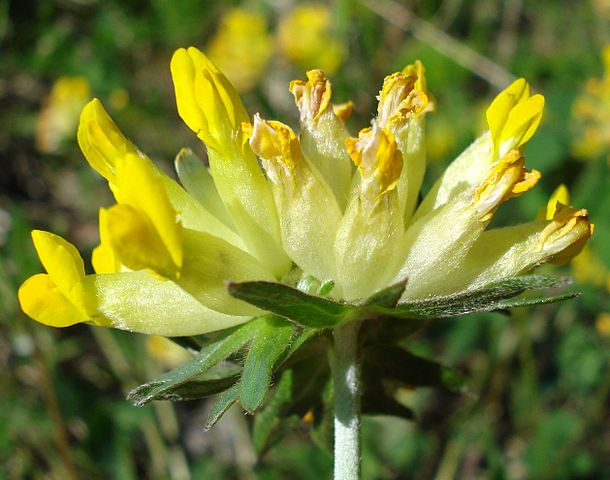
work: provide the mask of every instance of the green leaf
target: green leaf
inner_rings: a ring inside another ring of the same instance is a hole
[[[204,430],[210,430],[220,419],[224,413],[239,399],[239,384],[237,384],[220,394],[217,400],[212,408],[204,426]]]
[[[228,287],[229,293],[234,297],[305,326],[315,328],[327,328],[335,326],[345,319],[354,307],[323,298],[307,294],[301,291],[282,284],[270,282],[258,281],[254,282],[230,283]]]
[[[271,381],[274,366],[280,357],[289,346],[293,332],[293,324],[281,318],[273,316],[266,319],[264,324],[257,332],[250,346],[243,370],[240,385],[240,402],[245,410],[252,413],[261,405],[269,388]]]
[[[415,418],[413,411],[409,408],[399,403],[390,393],[386,392],[381,382],[376,383],[371,383],[366,385],[361,402],[362,414],[367,415],[387,415],[394,416],[410,420]]]
[[[193,359],[173,370],[162,375],[151,382],[141,385],[130,392],[127,398],[137,406],[141,406],[155,399],[161,399],[179,386],[200,375],[230,355],[243,347],[246,343],[252,339],[265,324],[265,317],[259,317],[236,328],[226,330],[221,333],[196,355]]]
[[[438,387],[455,392],[464,391],[466,382],[464,377],[454,370],[439,363],[413,354],[397,346],[373,346],[363,349],[363,379],[365,383],[369,381],[375,382],[382,379],[392,380],[413,387],[427,386],[432,387]]]
[[[219,378],[215,378],[203,381],[199,380],[191,381],[183,384],[177,385],[156,395],[155,400],[162,400],[181,401],[194,400],[216,395],[230,388],[240,380],[238,375]]]
[[[553,303],[574,298],[580,296],[580,292],[571,292],[564,294],[555,296],[543,297],[523,298],[511,299],[498,302],[497,307],[501,309],[515,308],[519,307],[530,306]]]
[[[407,321],[399,318],[385,317],[369,322],[363,322],[360,333],[363,345],[369,345],[378,344],[391,345],[396,344],[417,332],[427,323],[428,319],[411,319]]]
[[[499,310],[519,306],[529,305],[526,299],[521,299],[511,303],[506,303],[507,299],[517,296],[527,290],[545,288],[557,288],[569,284],[569,279],[549,277],[534,275],[527,275],[508,279],[485,286],[475,290],[442,297],[438,297],[410,302],[400,303],[394,308],[387,308],[371,306],[377,313],[400,318],[409,319],[445,318],[465,315],[476,312]],[[534,304],[543,303],[542,299],[538,299]],[[555,297],[552,301],[557,301],[564,298]]]
[[[271,435],[280,418],[280,409],[292,399],[293,379],[293,374],[292,370],[287,370],[282,375],[269,400],[263,409],[255,415],[252,434],[253,445],[260,456],[268,447]]]
[[[333,450],[334,424],[334,386],[331,378],[329,377],[321,392],[321,403],[314,411],[314,428],[312,428],[310,435],[314,443],[321,449],[327,453],[332,454]]]
[[[408,279],[405,279],[378,292],[366,300],[366,305],[373,305],[391,308],[395,307],[403,294],[407,285]]]

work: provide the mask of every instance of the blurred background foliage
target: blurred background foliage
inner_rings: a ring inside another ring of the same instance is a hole
[[[414,394],[405,388],[402,400],[418,411],[415,423],[391,418],[367,418],[364,424],[364,478],[441,479],[595,479],[610,478],[609,347],[610,339],[610,49],[610,0],[404,0],[398,3],[368,0],[307,4],[290,1],[134,0],[3,0],[0,9],[0,479],[128,478],[328,478],[333,458],[308,440],[306,419],[283,442],[258,460],[249,443],[249,419],[235,409],[210,432],[202,431],[208,403],[161,403],[137,409],[123,399],[126,391],[178,363],[187,353],[165,340],[78,325],[66,330],[49,329],[25,318],[16,302],[16,289],[27,276],[41,270],[29,239],[29,229],[42,228],[62,234],[81,247],[86,258],[97,241],[97,209],[111,202],[104,182],[87,166],[75,142],[79,109],[92,95],[101,98],[122,130],[168,172],[175,154],[185,145],[204,155],[203,148],[177,117],[168,65],[173,49],[191,44],[205,49],[241,90],[248,110],[296,124],[297,112],[287,88],[290,80],[303,77],[307,68],[324,67],[333,82],[334,102],[354,100],[353,133],[369,123],[383,77],[418,58],[423,61],[438,110],[428,120],[429,169],[424,189],[484,127],[484,111],[491,98],[515,76],[525,76],[548,101],[542,126],[526,150],[528,165],[543,172],[538,188],[500,209],[495,222],[506,224],[533,219],[560,182],[567,185],[574,206],[587,208],[597,229],[587,249],[568,266],[547,268],[547,273],[572,275],[583,296],[563,304],[431,323],[409,344],[412,351],[439,358],[470,377],[469,393],[460,396],[425,390]]]

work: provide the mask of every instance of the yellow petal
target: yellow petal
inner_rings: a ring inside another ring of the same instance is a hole
[[[544,96],[537,94],[518,104],[511,110],[501,134],[500,139],[500,145],[507,141],[511,140],[515,144],[510,148],[517,148],[526,143],[533,135],[537,129],[540,123],[544,106]]]
[[[488,108],[486,114],[487,120],[494,144],[498,143],[505,124],[512,109],[519,103],[529,98],[530,94],[530,86],[522,77],[513,82],[510,86],[497,95]]]
[[[95,272],[99,274],[106,273],[113,273],[121,270],[121,266],[112,248],[110,241],[110,234],[108,230],[108,211],[105,209],[100,209],[99,214],[100,245],[95,248],[92,253],[92,264]]]
[[[202,66],[199,56],[192,57],[187,49],[179,48],[174,54],[171,60],[170,67],[175,90],[178,113],[183,120],[196,134],[207,126],[206,118],[198,106],[195,97],[194,84],[196,71]]]
[[[43,324],[56,327],[65,327],[73,325],[80,322],[84,322],[89,319],[87,315],[72,304],[53,281],[50,275],[44,274],[38,274],[29,278],[23,283],[19,289],[18,294],[19,301],[22,309],[29,317]]]
[[[119,204],[109,209],[107,223],[112,249],[121,263],[133,270],[150,269],[167,278],[176,278],[179,274],[180,267],[175,264],[155,227],[147,216],[143,214],[135,208],[126,204]]]
[[[229,148],[241,147],[240,126],[242,122],[248,121],[248,115],[237,92],[222,72],[200,51],[192,46],[187,49],[178,49],[174,54],[171,61],[171,70],[174,83],[178,112],[188,126],[210,147],[220,152],[225,151]]]
[[[78,143],[89,164],[101,175],[109,181],[113,182],[117,159],[129,154],[138,155],[138,150],[120,131],[103,107],[100,101],[95,98],[88,103],[81,112],[80,122],[78,130]]]
[[[117,161],[117,171],[115,181],[115,194],[119,203],[131,206],[138,214],[128,213],[126,209],[121,210],[117,215],[109,228],[113,235],[120,231],[122,235],[126,235],[125,240],[130,236],[135,234],[137,239],[142,235],[149,237],[149,228],[155,231],[157,235],[150,237],[152,250],[160,253],[159,248],[167,252],[154,263],[168,267],[174,265],[162,275],[170,271],[177,272],[182,265],[182,250],[181,227],[177,219],[177,214],[172,205],[165,190],[163,180],[149,161],[139,156],[129,155]],[[142,219],[131,229],[128,224],[123,224],[123,220],[127,221],[131,218],[135,220],[138,218]],[[129,266],[121,257],[122,263]],[[158,240],[161,244],[157,245]]]
[[[536,220],[542,220],[544,219],[549,220],[553,219],[554,215],[556,211],[558,202],[564,205],[569,205],[570,201],[569,192],[567,188],[564,184],[560,184],[554,191],[549,198],[546,206],[540,209],[537,215]]]
[[[556,250],[558,245],[562,249],[554,254],[547,260],[552,263],[561,265],[569,261],[581,252],[586,242],[592,236],[594,229],[594,225],[589,222],[587,209],[575,209],[558,203],[552,220],[542,232],[539,239],[538,248],[541,252],[552,248]]]
[[[492,169],[488,176],[475,190],[475,207],[481,216],[481,221],[488,221],[500,204],[511,198],[516,197],[529,190],[537,183],[541,175],[537,170],[528,171],[524,167],[524,159],[519,150],[512,150]]]
[[[31,235],[38,255],[45,269],[52,279],[57,288],[65,295],[69,297],[72,290],[82,279],[85,276],[83,260],[75,247],[64,239],[56,235],[46,231],[34,230]]]

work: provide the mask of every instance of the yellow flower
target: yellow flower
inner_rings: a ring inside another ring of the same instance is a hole
[[[343,60],[345,53],[345,48],[332,34],[332,19],[331,12],[327,6],[322,4],[313,3],[296,6],[287,16],[280,19],[278,27],[278,38],[280,49],[286,57],[303,69],[319,68],[330,73],[335,72]]]
[[[238,91],[243,92],[253,88],[264,73],[273,52],[273,39],[267,31],[265,20],[262,15],[249,12],[245,10],[236,8],[227,12],[221,20],[218,30],[209,43],[207,49],[210,58],[227,76]]]
[[[36,127],[36,145],[39,151],[46,153],[56,153],[60,151],[63,144],[66,140],[72,140],[76,131],[79,113],[90,97],[89,83],[83,76],[76,77],[60,77],[54,84],[50,94],[44,102]]]
[[[577,131],[577,136],[572,145],[572,154],[581,159],[591,159],[610,152],[610,46],[606,46],[601,53],[604,66],[604,73],[602,78],[592,78],[587,81],[584,88],[573,103],[572,114]]]
[[[486,228],[498,207],[534,187],[541,174],[526,169],[523,148],[538,126],[544,102],[540,95],[530,95],[528,84],[521,78],[498,95],[487,111],[489,129],[450,165],[419,205],[417,201],[425,167],[425,114],[432,109],[422,64],[418,62],[386,78],[381,89],[376,118],[353,138],[343,123],[349,108],[332,106],[332,86],[321,70],[308,71],[306,81],[296,80],[289,85],[300,113],[301,136],[283,123],[255,115],[252,123],[233,85],[203,53],[192,47],[176,51],[171,62],[179,114],[206,146],[210,163],[209,170],[187,149],[176,157],[176,170],[182,186],[161,171],[120,132],[97,99],[82,110],[77,140],[89,164],[107,180],[117,204],[100,210],[100,244],[94,251],[92,261],[96,274],[86,274],[83,262],[75,247],[52,233],[33,231],[34,244],[47,274],[33,275],[18,290],[23,311],[40,322],[59,327],[83,322],[166,336],[180,336],[204,333],[240,324],[265,312],[228,294],[226,282],[260,280],[304,288],[305,283],[335,285],[329,293],[335,300],[359,303],[385,287],[409,278],[401,300],[415,300],[474,289],[486,284],[522,274],[545,262],[567,262],[581,250],[593,231],[585,210],[571,208],[560,194],[555,195],[542,219],[506,228]]]

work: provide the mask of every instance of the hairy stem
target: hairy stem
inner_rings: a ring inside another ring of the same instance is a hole
[[[349,322],[334,329],[334,346],[332,360],[335,402],[335,413],[334,428],[335,432],[334,457],[334,480],[356,480],[360,478],[360,398],[361,394],[360,375],[360,368],[358,360],[358,331],[360,326],[360,322]]]

